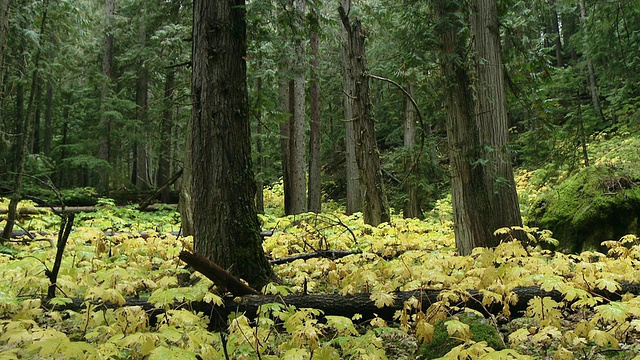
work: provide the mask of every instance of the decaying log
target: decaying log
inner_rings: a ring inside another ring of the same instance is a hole
[[[391,293],[395,299],[393,305],[380,308],[376,306],[369,293],[361,293],[345,296],[337,294],[295,294],[284,296],[247,295],[238,299],[230,296],[224,297],[224,307],[219,307],[203,302],[195,302],[190,304],[190,308],[210,315],[223,316],[233,312],[239,312],[252,319],[256,317],[258,309],[261,305],[271,303],[280,303],[294,306],[298,308],[314,308],[322,311],[324,315],[337,315],[351,318],[356,314],[362,315],[361,321],[369,320],[377,316],[387,321],[394,321],[395,311],[402,311],[405,302],[413,296],[420,301],[423,311],[427,310],[429,306],[437,301],[441,290],[417,290],[415,291],[397,291]],[[512,289],[518,298],[516,303],[510,305],[511,319],[524,316],[529,301],[535,297],[549,297],[557,301],[562,301],[565,297],[558,291],[544,291],[536,286],[520,287]],[[495,305],[486,307],[481,305],[483,297],[479,291],[471,290],[467,298],[451,304],[462,308],[466,307],[477,310],[485,314],[497,315],[502,311],[503,305]],[[599,290],[593,291],[597,295],[601,295],[604,302],[620,300],[622,294],[628,293],[640,295],[640,283],[621,283],[621,290],[615,293]],[[163,309],[158,309],[143,298],[127,299],[125,306],[140,306],[152,315],[162,313]],[[55,307],[59,311],[67,310],[80,311],[84,308],[83,299],[74,299],[71,303]],[[103,306],[113,307],[117,306],[107,304]]]
[[[193,268],[211,280],[218,286],[227,290],[236,296],[253,295],[259,295],[260,293],[242,282],[227,271],[208,259],[198,254],[194,254],[183,250],[179,255],[179,258]]]

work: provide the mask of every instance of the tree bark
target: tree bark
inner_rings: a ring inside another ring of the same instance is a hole
[[[311,56],[310,64],[311,68],[310,83],[310,134],[309,145],[310,149],[309,174],[308,209],[309,211],[317,213],[321,212],[321,193],[322,189],[321,166],[321,118],[320,111],[321,107],[320,100],[319,65],[319,24],[318,9],[314,7],[310,10],[311,16],[311,34],[310,38]]]
[[[480,150],[484,164],[478,165],[484,172],[485,188],[488,193],[490,204],[491,213],[487,214],[485,224],[492,232],[501,227],[521,226],[522,222],[518,199],[511,161],[511,155],[508,149],[509,136],[508,131],[508,114],[504,84],[504,69],[501,54],[497,7],[496,0],[475,0],[475,7],[471,21],[475,54],[475,62],[477,78],[475,86],[476,92],[476,119],[479,129]],[[495,241],[490,245],[498,245]]]
[[[52,143],[53,135],[53,106],[54,108],[53,99],[54,94],[52,82],[49,80],[46,85],[45,96],[45,108],[44,119],[43,140],[42,151],[45,156],[50,156],[51,154]],[[50,58],[54,57],[50,53]]]
[[[356,159],[364,189],[363,214],[365,223],[374,226],[390,220],[389,210],[385,194],[379,154],[377,148],[371,106],[369,84],[369,79],[366,75],[368,70],[364,43],[365,37],[363,27],[358,19],[350,19],[345,8],[340,5],[339,10],[342,23],[347,32],[348,46],[348,58],[351,80],[354,85],[353,112],[353,120],[356,149]]]
[[[438,26],[437,31],[440,42],[440,63],[444,83],[447,133],[450,163],[454,228],[457,249],[460,254],[469,255],[474,247],[494,245],[492,232],[485,222],[486,214],[490,214],[490,203],[482,166],[474,166],[471,162],[480,160],[479,150],[481,146],[477,124],[473,113],[474,105],[470,77],[465,66],[467,41],[462,35],[462,24],[458,14],[462,11],[457,3],[444,0],[435,0],[434,4]]]
[[[345,133],[346,187],[346,211],[348,215],[362,211],[362,185],[356,157],[356,149],[353,108],[353,99],[355,95],[355,87],[352,81],[352,70],[350,66],[349,55],[349,47],[346,29],[342,28],[341,36],[342,38],[342,55],[343,77],[343,97],[344,115]],[[350,9],[350,0],[343,0],[342,8]]]
[[[209,259],[234,275],[243,278],[254,288],[259,289],[274,278],[273,271],[265,256],[261,245],[260,228],[254,201],[256,186],[252,169],[249,113],[245,56],[247,51],[244,0],[229,0],[213,2],[206,0],[196,0],[194,4],[192,93],[194,106],[190,125],[191,139],[189,145],[192,151],[190,165],[192,173],[191,182],[191,199],[193,203],[194,246],[195,252]]]

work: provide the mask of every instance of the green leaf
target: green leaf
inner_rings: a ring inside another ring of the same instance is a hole
[[[370,298],[374,303],[376,307],[381,308],[385,307],[386,306],[391,306],[394,304],[395,296],[394,294],[380,291],[375,291],[371,293]]]
[[[196,353],[179,348],[176,347],[168,348],[164,346],[159,346],[150,352],[148,360],[165,360],[169,359],[176,360],[193,360],[197,359]]]

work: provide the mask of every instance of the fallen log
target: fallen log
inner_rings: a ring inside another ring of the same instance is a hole
[[[249,295],[238,298],[230,296],[224,297],[224,306],[219,307],[205,302],[192,302],[189,307],[194,310],[207,314],[211,317],[225,316],[232,312],[239,312],[251,319],[255,318],[260,306],[270,303],[278,303],[295,306],[297,308],[314,308],[322,311],[324,315],[332,315],[343,316],[351,318],[356,314],[362,315],[361,321],[371,320],[377,316],[387,321],[394,321],[395,311],[402,311],[405,301],[413,297],[419,300],[421,305],[421,310],[426,312],[430,305],[437,302],[442,290],[417,290],[413,291],[396,291],[390,293],[395,299],[392,305],[380,308],[376,306],[369,293],[360,293],[352,295],[328,294],[293,294],[285,296],[263,295]],[[511,313],[511,319],[524,316],[529,301],[535,297],[549,297],[558,302],[564,300],[564,295],[558,291],[545,291],[536,286],[514,288],[513,292],[517,295],[517,302],[509,305]],[[489,306],[482,306],[483,296],[481,292],[472,289],[467,296],[449,305],[461,308],[470,308],[485,314],[499,315],[503,308],[501,304]],[[621,290],[615,293],[611,293],[605,290],[595,290],[594,294],[602,297],[604,303],[621,299],[622,295],[627,293],[640,295],[640,283],[621,283]],[[123,306],[140,306],[151,314],[158,314],[164,311],[155,307],[144,298],[128,299]],[[84,299],[73,299],[70,303],[54,307],[59,311],[70,310],[78,312],[85,308]],[[113,308],[118,306],[111,304],[100,304],[104,306]]]
[[[21,215],[31,215],[46,214],[51,212],[58,213],[71,213],[90,212],[94,212],[100,207],[92,206],[68,206],[63,209],[62,207],[26,207],[18,208],[17,213]],[[151,204],[146,207],[143,211],[155,211],[164,208],[168,207],[177,208],[177,204]],[[0,208],[0,214],[8,214],[8,209],[6,208]],[[125,206],[118,206],[118,208],[125,208]]]
[[[140,211],[144,211],[151,205],[152,201],[166,189],[178,180],[178,179],[183,173],[183,169],[181,169],[176,173],[164,184],[158,188],[155,192],[140,203],[139,208]]]
[[[214,282],[218,286],[229,291],[236,296],[251,295],[259,295],[260,293],[256,290],[243,283],[239,279],[232,275],[227,271],[203,256],[185,251],[181,251],[179,258],[197,271],[201,273]]]
[[[283,264],[295,261],[300,259],[305,260],[313,258],[322,257],[330,259],[336,259],[344,257],[350,255],[363,253],[361,251],[341,250],[321,250],[314,253],[301,254],[275,259],[268,261],[272,264],[276,265]]]

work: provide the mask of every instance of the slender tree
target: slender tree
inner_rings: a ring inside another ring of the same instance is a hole
[[[414,153],[414,148],[416,145],[416,111],[413,103],[407,98],[405,101],[405,107],[404,130],[403,134],[404,146],[408,154],[405,158],[405,170],[407,173],[418,170],[414,169],[416,157]],[[403,211],[403,216],[406,218],[415,218],[420,216],[420,205],[418,199],[418,190],[416,184],[411,181],[406,181],[405,184],[406,198]],[[410,96],[414,98],[414,85],[409,82],[408,91]]]
[[[305,0],[295,0],[295,27],[294,31],[296,40],[294,45],[295,51],[295,59],[293,85],[293,95],[289,100],[293,101],[292,112],[292,120],[290,130],[290,143],[289,147],[291,183],[290,184],[291,214],[297,214],[307,211],[306,178],[306,137],[305,130],[306,118],[305,111],[306,57],[304,35],[305,4]]]
[[[224,0],[212,2],[207,0],[195,0],[193,12],[193,65],[192,86],[193,108],[190,126],[191,139],[188,145],[192,152],[189,165],[191,169],[191,197],[193,204],[194,243],[195,251],[246,280],[254,287],[260,288],[274,277],[261,245],[260,228],[254,201],[256,186],[252,172],[250,127],[245,56],[247,50],[244,0]]]
[[[310,64],[311,68],[310,83],[310,116],[309,155],[309,180],[308,203],[308,210],[317,213],[321,211],[321,122],[320,110],[321,108],[320,99],[320,87],[318,70],[319,62],[319,21],[318,10],[315,6],[310,10],[311,18],[311,33],[310,37],[311,57]]]

